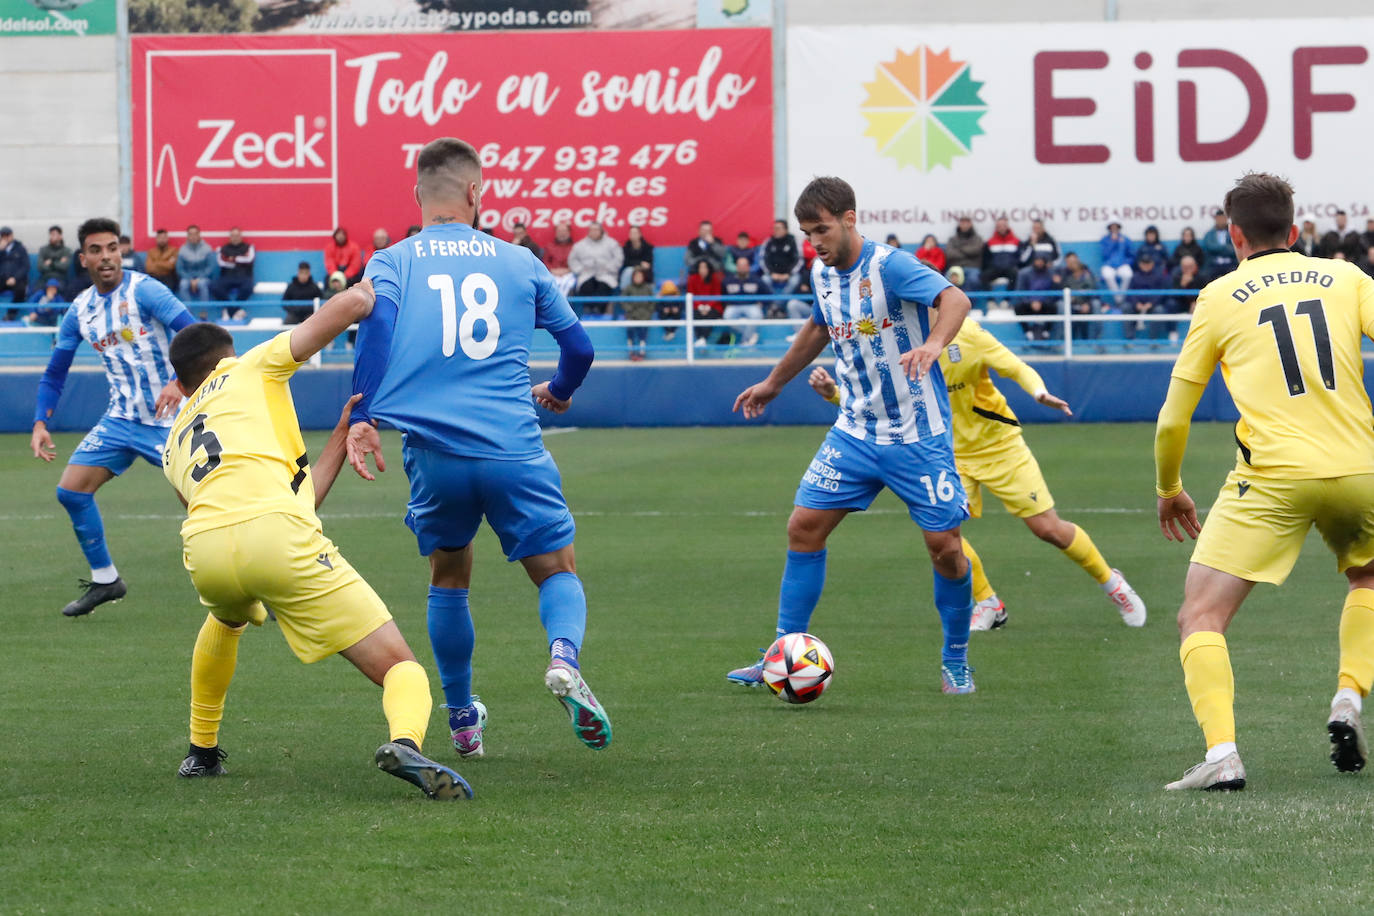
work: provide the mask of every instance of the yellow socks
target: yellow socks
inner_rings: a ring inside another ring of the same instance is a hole
[[[972,545],[966,539],[962,539],[962,549],[969,561],[972,579],[972,590],[974,602],[982,601],[994,595],[994,590],[986,576],[982,562]]]
[[[1340,665],[1338,687],[1353,689],[1362,697],[1369,694],[1374,676],[1374,589],[1356,589],[1349,592],[1344,605],[1339,627]]]
[[[1225,637],[1218,632],[1198,631],[1184,639],[1180,649],[1180,658],[1184,672],[1185,684],[1197,720],[1202,729],[1209,749],[1220,743],[1235,743],[1234,703],[1234,684]]]
[[[232,627],[220,621],[212,615],[207,615],[207,619],[200,629],[192,655],[191,691],[190,742],[198,747],[212,748],[217,746],[218,730],[222,719],[226,695],[236,667],[238,644],[245,626]]]
[[[414,661],[402,661],[390,668],[384,677],[382,702],[390,733],[390,740],[410,739],[418,749],[422,747],[432,706],[432,701],[427,674],[421,665]]]
[[[1063,553],[1092,576],[1100,584],[1106,583],[1111,578],[1111,569],[1089,536],[1081,527],[1074,525],[1075,531],[1074,538],[1068,546],[1062,549]]]

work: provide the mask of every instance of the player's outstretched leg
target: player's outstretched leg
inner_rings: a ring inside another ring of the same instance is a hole
[[[816,551],[798,551],[788,549],[780,589],[775,635],[780,636],[795,632],[806,632],[823,590],[825,580],[827,551],[823,549]],[[763,651],[761,648],[758,660],[746,666],[732,670],[726,676],[732,682],[749,688],[763,685]]]
[[[1333,699],[1327,727],[1331,745],[1331,759],[1335,767],[1342,772],[1357,772],[1365,766],[1369,753],[1361,721],[1362,702],[1374,680],[1374,590],[1367,588],[1352,588],[1345,601],[1340,622],[1340,667],[1337,693]],[[1359,570],[1352,570],[1352,584],[1359,579]]]
[[[453,746],[461,757],[478,757],[484,754],[483,735],[487,717],[486,707],[471,694],[472,660],[475,642],[475,631],[469,607],[469,590],[465,588],[442,588],[431,584],[428,599],[428,629],[445,697]]]
[[[1119,613],[1124,623],[1131,627],[1143,627],[1147,617],[1147,607],[1119,571],[1110,567],[1087,533],[1080,527],[1059,517],[1053,508],[1025,519],[1026,524],[1037,536],[1059,548],[1066,556],[1091,576],[1097,582]]]
[[[609,716],[590,690],[581,673],[578,653],[585,634],[586,608],[585,593],[580,579],[571,571],[563,570],[550,575],[538,583],[540,616],[549,640],[550,660],[544,679],[545,686],[567,711],[575,734],[587,747],[604,750],[611,743],[612,731]]]
[[[224,776],[226,771],[220,762],[227,756],[218,748],[218,731],[222,720],[226,696],[236,668],[238,646],[246,624],[231,625],[209,613],[199,632],[192,654],[190,719],[190,748],[178,771],[180,777]]]
[[[1236,790],[1245,788],[1246,775],[1236,747],[1233,705],[1234,683],[1225,637],[1218,631],[1200,631],[1192,633],[1183,640],[1180,650],[1180,658],[1185,677],[1185,684],[1197,720],[1203,731],[1208,750],[1204,761],[1188,770],[1182,778],[1166,785],[1166,789]]]
[[[425,757],[420,751],[427,727],[431,706],[428,677],[423,668],[413,660],[404,660],[392,665],[383,678],[383,708],[389,726],[390,741],[377,750],[375,758],[379,768],[420,788],[428,798],[443,800],[473,797],[472,789],[457,772]]]
[[[68,604],[61,612],[66,616],[72,617],[85,615],[101,604],[123,598],[128,589],[120,577],[107,548],[101,515],[92,493],[69,489],[59,485],[56,490],[57,498],[70,517],[77,540],[91,568],[91,580],[82,580],[83,594]]]
[[[961,540],[964,552],[969,561],[972,580],[972,591],[975,604],[970,626],[971,631],[987,631],[1005,626],[1008,617],[1004,604],[996,594],[986,575],[981,559],[966,538]]]

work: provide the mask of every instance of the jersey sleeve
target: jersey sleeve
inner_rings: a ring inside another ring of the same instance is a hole
[[[390,250],[384,249],[375,253],[368,262],[364,271],[364,278],[371,281],[375,293],[378,298],[386,298],[398,304],[402,301],[400,273],[395,262],[394,256]]]
[[[1205,385],[1210,380],[1219,358],[1218,346],[1208,317],[1209,309],[1206,288],[1199,295],[1190,325],[1171,375],[1176,378]]]
[[[1043,380],[1036,370],[1013,353],[985,328],[979,326],[972,335],[977,351],[985,366],[994,370],[1000,375],[1013,381],[1029,394],[1036,396],[1047,389]]]
[[[136,289],[139,305],[147,308],[152,315],[166,327],[176,330],[195,321],[183,303],[162,283],[150,278],[140,283]]]
[[[251,348],[240,360],[240,364],[257,369],[270,379],[289,379],[303,363],[299,363],[292,357],[290,343],[291,331],[284,331],[270,340]]]
[[[914,302],[933,307],[938,295],[953,284],[909,253],[900,250],[883,260],[880,270],[883,282],[890,295],[903,301]]]
[[[536,291],[536,299],[535,303],[536,317],[535,326],[556,334],[578,323],[577,316],[563,294],[557,288],[549,269],[527,249],[522,249],[534,274]]]
[[[82,340],[79,322],[77,317],[75,304],[73,304],[66,311],[60,323],[54,346],[60,350],[76,351]]]

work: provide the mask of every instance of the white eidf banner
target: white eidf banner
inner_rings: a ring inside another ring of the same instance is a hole
[[[1189,225],[1202,235],[1233,180],[1248,170],[1277,172],[1294,183],[1299,209],[1314,213],[1320,231],[1330,228],[1336,208],[1348,210],[1351,228],[1363,230],[1374,195],[1374,60],[1374,18],[1343,20],[1287,20],[974,26],[797,27],[787,32],[788,178],[791,201],[813,175],[839,174],[856,188],[861,230],[878,239],[893,231],[907,244],[930,230],[944,243],[959,214],[969,214],[985,238],[996,215],[1007,215],[1020,236],[1038,216],[1060,240],[1096,240],[1114,219],[1135,239],[1152,223],[1169,239]]]

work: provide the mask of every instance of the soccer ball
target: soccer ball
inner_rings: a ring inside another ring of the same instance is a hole
[[[778,638],[766,651],[763,662],[763,682],[777,695],[789,703],[798,704],[808,703],[820,697],[829,685],[834,671],[834,659],[828,647],[819,639],[809,633],[791,633]]]

